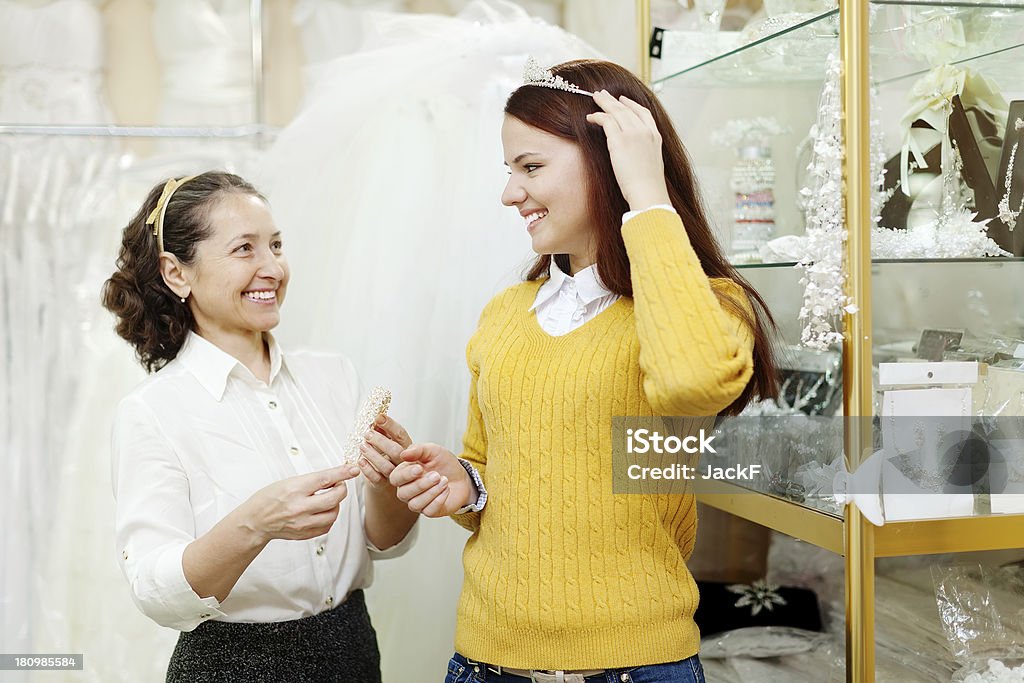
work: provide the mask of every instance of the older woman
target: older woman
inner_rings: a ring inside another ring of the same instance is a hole
[[[103,303],[117,318],[117,329],[152,375],[120,402],[113,438],[113,484],[117,505],[116,534],[119,561],[138,607],[156,622],[182,631],[168,668],[167,681],[380,681],[379,652],[361,592],[371,581],[371,560],[402,554],[411,542],[415,516],[396,496],[386,477],[394,466],[381,453],[411,442],[398,425],[385,419],[367,439],[357,466],[341,462],[342,444],[352,425],[358,401],[356,374],[349,360],[321,354],[283,352],[269,333],[278,323],[290,275],[280,235],[263,197],[247,182],[231,173],[209,172],[156,186],[125,230],[117,270],[104,286]]]

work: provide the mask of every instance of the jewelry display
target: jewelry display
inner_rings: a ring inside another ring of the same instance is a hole
[[[905,452],[899,449],[899,439],[896,439],[897,454],[887,460],[910,481],[920,488],[934,492],[942,492],[958,462],[944,442],[947,430],[941,418],[931,431],[922,418],[913,422],[913,442],[916,449]],[[897,435],[897,420],[895,415],[889,414],[890,432]],[[937,467],[924,468],[923,463],[925,457],[938,463]],[[935,438],[932,444],[926,435],[926,430],[934,432]],[[966,414],[967,408],[965,402],[963,408]]]
[[[818,117],[809,134],[814,142],[809,176],[811,183],[799,190],[807,205],[805,254],[796,266],[804,271],[800,283],[804,287],[803,302],[798,318],[804,323],[800,341],[809,348],[823,350],[842,342],[841,321],[844,311],[853,312],[857,310],[855,303],[843,292],[846,276],[843,266],[843,246],[847,236],[844,213],[842,160],[843,156],[842,109],[840,81],[841,66],[838,54],[832,52],[827,59],[827,74],[819,101]]]
[[[731,120],[711,137],[715,144],[737,147],[737,160],[732,169],[730,180],[730,187],[734,194],[733,225],[730,260],[733,264],[760,262],[760,249],[772,238],[775,226],[774,187],[776,176],[775,167],[771,157],[771,150],[766,141],[768,137],[784,133],[783,127],[773,118],[758,118],[747,120]]]
[[[735,203],[733,214],[733,232],[730,260],[734,263],[747,263],[760,261],[760,250],[773,236],[775,225],[774,195],[775,171],[770,149],[766,147],[745,147],[738,150],[739,159],[733,168],[730,186],[734,193]]]
[[[1015,158],[1019,143],[1019,139],[1014,141],[1012,146],[1004,180],[1004,193],[998,204],[998,218],[1012,231],[1015,227],[1017,219],[1024,210],[1024,192],[1022,195],[1020,204],[1015,211],[1010,208],[1010,198],[1015,167]],[[1014,131],[1018,132],[1024,129],[1024,119],[1018,117],[1014,123]]]
[[[1006,119],[1008,106],[995,82],[973,69],[945,64],[934,68],[915,82],[908,93],[909,105],[900,122],[904,133],[901,151],[886,162],[884,184],[889,194],[879,212],[879,226],[898,231],[890,236],[877,230],[873,235],[873,251],[877,242],[883,258],[968,258],[982,256],[1007,256],[1014,248],[1005,223],[997,220],[997,195],[993,179],[1003,142],[1003,123]],[[1008,203],[1003,218],[1012,214]]]

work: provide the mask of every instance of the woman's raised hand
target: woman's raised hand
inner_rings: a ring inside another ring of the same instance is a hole
[[[413,444],[401,453],[402,461],[391,474],[390,481],[396,487],[398,498],[407,503],[410,510],[433,518],[447,516],[476,501],[476,489],[468,473],[453,453],[438,444]]]
[[[306,540],[326,534],[338,517],[341,502],[347,497],[347,481],[359,475],[360,469],[350,464],[288,478],[271,484],[256,492],[240,506],[237,512],[242,514],[243,523],[264,543],[273,539]]]
[[[601,126],[605,133],[613,169],[621,191],[631,210],[643,210],[655,205],[671,203],[665,178],[662,151],[662,139],[652,114],[648,109],[624,96],[617,99],[604,90],[594,93],[593,98],[602,111],[587,115],[587,121]]]

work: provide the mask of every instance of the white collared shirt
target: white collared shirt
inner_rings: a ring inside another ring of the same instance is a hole
[[[596,264],[583,269],[572,276],[566,274],[556,265],[555,260],[551,259],[548,278],[539,289],[530,310],[536,312],[538,323],[551,336],[562,336],[578,328],[595,317],[618,299],[619,295],[608,290],[600,280]]]
[[[569,333],[593,319],[620,297],[606,288],[601,281],[595,264],[581,270],[571,277],[560,270],[552,257],[549,272],[549,277],[539,289],[530,311],[536,311],[538,323],[551,336],[561,336]],[[664,209],[676,213],[672,205],[655,205],[645,209],[624,213],[622,220],[623,224],[635,216],[653,209]]]
[[[236,359],[193,332],[175,360],[143,382],[120,403],[113,434],[112,482],[116,501],[116,539],[118,559],[138,607],[158,624],[187,631],[210,618],[234,622],[284,621],[313,615],[342,603],[351,591],[369,586],[372,578],[372,559],[403,555],[415,538],[415,527],[399,544],[383,552],[373,547],[365,537],[363,478],[348,481],[349,494],[342,503],[338,519],[327,534],[307,541],[273,539],[247,568],[223,603],[195,593],[185,579],[181,561],[185,547],[260,489],[281,479],[337,466],[358,407],[358,380],[351,362],[339,356],[304,352],[285,355],[267,334],[271,360],[270,385],[258,379]]]

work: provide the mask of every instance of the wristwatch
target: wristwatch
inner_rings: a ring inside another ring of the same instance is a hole
[[[452,514],[462,514],[470,512],[480,512],[485,506],[487,499],[487,493],[479,473],[473,465],[466,460],[459,458],[460,464],[465,468],[471,479],[477,492],[477,499],[476,503],[464,506]]]

